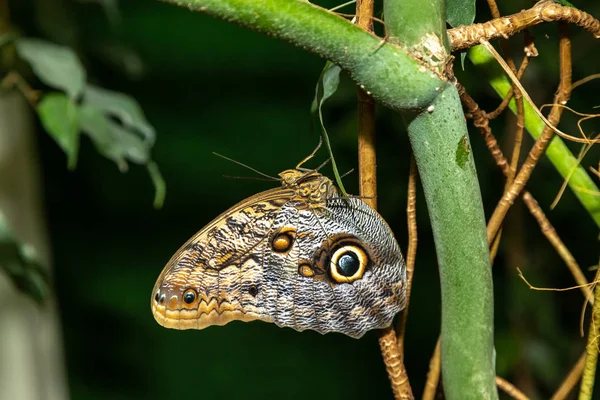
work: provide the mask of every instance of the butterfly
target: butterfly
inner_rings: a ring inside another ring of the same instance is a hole
[[[406,269],[402,254],[390,228],[380,215],[360,199],[341,195],[331,180],[315,171],[298,167],[279,173],[282,186],[256,194],[240,202],[216,218],[187,241],[171,258],[156,281],[151,301],[152,314],[161,326],[177,329],[201,329],[214,325],[223,325],[229,322],[261,320],[301,331],[309,329],[320,333],[337,332],[356,338],[362,337],[366,331],[389,327],[395,316],[405,305]]]

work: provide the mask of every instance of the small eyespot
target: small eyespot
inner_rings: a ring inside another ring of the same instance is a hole
[[[295,230],[292,228],[285,228],[274,236],[271,242],[272,249],[277,252],[281,253],[286,252],[291,248],[294,242],[295,238]]]
[[[159,292],[157,292],[154,297],[155,302],[158,302],[159,300]]]
[[[183,295],[183,301],[188,304],[190,304],[194,302],[196,298],[196,292],[192,289],[188,289]]]
[[[255,285],[250,285],[248,289],[249,294],[254,297],[256,297],[257,296],[259,291],[257,286]]]
[[[298,269],[299,274],[302,276],[307,277],[311,277],[315,275],[314,271],[310,265],[308,264],[301,264]]]
[[[332,278],[339,283],[349,283],[361,278],[365,272],[366,266],[368,263],[368,257],[363,249],[355,245],[348,245],[338,248],[332,255],[330,263],[330,273]]]

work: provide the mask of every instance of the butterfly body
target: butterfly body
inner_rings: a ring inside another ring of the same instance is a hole
[[[213,325],[223,325],[234,320],[248,321],[261,320],[302,331],[308,329],[322,333],[339,332],[357,338],[369,330],[389,326],[395,314],[403,308],[405,299],[405,265],[398,245],[385,221],[371,208],[359,199],[341,196],[331,181],[315,171],[288,170],[281,173],[282,187],[257,194],[239,203],[219,216],[185,243],[167,264],[157,281],[153,292],[152,309],[156,320],[165,327],[180,329],[201,329]]]

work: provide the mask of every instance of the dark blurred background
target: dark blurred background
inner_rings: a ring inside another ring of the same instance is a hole
[[[73,399],[226,399],[249,398],[320,399],[392,399],[375,332],[358,341],[336,334],[301,333],[264,323],[234,323],[201,331],[178,331],[161,328],[154,320],[149,308],[152,286],[167,260],[190,236],[231,205],[275,184],[250,180],[228,179],[222,175],[254,176],[252,172],[211,154],[216,151],[271,175],[294,166],[318,144],[318,133],[311,124],[310,105],[324,60],[288,44],[182,8],[150,0],[98,1],[52,0],[14,0],[10,2],[12,22],[28,36],[44,38],[74,47],[85,63],[90,81],[107,88],[126,93],[138,100],[158,135],[153,154],[167,184],[167,198],[161,211],[152,208],[153,186],[144,168],[133,165],[125,175],[98,153],[84,136],[75,172],[67,172],[65,155],[40,126],[38,138],[42,161],[45,203],[54,257],[54,271],[64,338],[69,386]],[[548,398],[583,351],[585,340],[579,337],[579,322],[583,299],[580,292],[531,292],[515,273],[518,266],[535,286],[566,287],[576,283],[519,200],[509,214],[495,268],[497,373],[539,398]],[[419,188],[418,207],[419,245],[406,341],[406,364],[415,395],[420,396],[439,329],[439,283],[435,254],[423,196]],[[378,149],[379,211],[391,225],[402,248],[406,252],[406,193],[410,148],[401,119],[388,110],[378,108]],[[563,181],[551,164],[543,158],[528,186],[582,267],[598,263],[598,228],[568,189],[555,211],[548,208]],[[336,95],[325,104],[325,119],[338,165],[343,172],[357,167],[356,102],[353,83],[346,77]],[[553,24],[532,29],[540,55],[527,70],[523,83],[538,104],[550,103],[558,82],[558,28]],[[487,216],[491,214],[503,190],[504,178],[492,161],[477,131],[472,130],[472,140]],[[598,43],[588,34],[573,26],[573,80],[599,71]],[[466,61],[464,74],[457,63],[457,77],[486,110],[494,109],[500,100],[486,83],[483,74]],[[598,101],[600,82],[594,81],[574,91],[570,105],[581,112],[592,112]],[[515,119],[506,114],[493,122],[494,133],[507,150]],[[499,5],[504,15],[531,6],[531,2],[517,1]],[[356,171],[344,179],[350,193],[358,193]],[[598,167],[599,151],[592,149],[582,164]],[[566,113],[562,129],[576,133],[575,119]],[[510,42],[519,61],[522,38]],[[600,17],[600,5],[585,4],[586,10]],[[598,133],[598,122],[589,121],[587,133]],[[310,166],[317,165],[328,156],[322,150]],[[477,20],[489,18],[483,1]],[[322,0],[318,4],[332,8],[337,2]],[[524,154],[533,142],[528,135],[524,142]],[[585,272],[591,281],[595,272]]]

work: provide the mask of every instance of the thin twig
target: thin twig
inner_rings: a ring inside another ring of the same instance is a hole
[[[600,78],[600,73],[596,73],[598,74],[593,74],[579,80],[573,83],[572,87],[572,91],[573,90],[579,86],[580,86],[592,80]]]
[[[505,184],[505,191],[509,189],[514,179],[516,172],[520,155],[522,141],[524,128],[524,108],[523,97],[519,88],[519,82],[520,78],[517,75],[517,80],[511,83],[511,87],[517,108],[517,115],[516,128],[514,134],[513,147],[511,160]],[[517,74],[517,68],[510,53],[505,40],[500,40],[500,45],[503,52],[507,64],[513,74]],[[493,17],[496,18],[500,18],[499,10],[495,0],[488,0],[488,4]],[[496,238],[496,249],[499,243],[501,233],[499,232]]]
[[[523,191],[523,199],[527,206],[530,212],[535,218],[539,225],[542,232],[553,246],[565,263],[588,301],[593,301],[593,297],[590,290],[587,286],[588,282],[578,264],[555,230],[552,226],[534,198],[528,191]],[[504,174],[507,175],[509,166],[507,161],[498,145],[489,125],[489,121],[485,118],[482,111],[474,100],[466,91],[462,85],[457,84],[462,101],[467,111],[472,114],[474,125],[479,129],[483,136],[486,144],[496,163]]]
[[[404,311],[401,316],[397,327],[398,345],[402,354],[404,354],[404,342],[410,297],[418,242],[416,218],[416,183],[418,178],[418,174],[414,157],[411,154],[410,168],[407,195],[407,210],[408,240],[408,245],[406,261],[407,280],[406,293],[406,303]]]
[[[375,120],[375,102],[369,95],[360,88],[357,88],[358,106],[359,168],[360,184],[360,194],[368,205],[376,209],[376,198],[377,194],[376,183]],[[396,400],[405,399],[414,399],[403,361],[403,355],[398,345],[396,332],[392,326],[380,331],[379,344],[390,382]],[[356,0],[356,25],[367,31],[372,32],[373,28],[373,10],[374,4],[373,0]]]
[[[537,202],[529,192],[523,192],[523,200],[527,206],[530,212],[535,218],[539,225],[542,232],[558,253],[566,264],[578,285],[580,285],[582,293],[589,302],[593,304],[594,298],[591,290],[588,285],[588,282],[580,267],[571,253],[562,241],[549,221],[544,213],[539,206]]]
[[[492,215],[488,223],[488,241],[491,242],[500,227],[505,216],[516,197],[520,194],[531,175],[540,158],[545,151],[554,133],[554,129],[547,125],[529,153],[527,158],[510,188],[504,193]],[[560,54],[560,83],[556,94],[554,103],[560,104],[564,104],[568,101],[571,90],[571,45],[565,23],[561,23]],[[549,115],[548,120],[553,127],[558,124],[563,109],[560,107],[553,107]]]
[[[577,158],[576,162],[569,171],[563,182],[559,191],[550,206],[550,210],[553,210],[558,204],[573,174],[579,166],[581,162],[589,150],[591,149],[592,145],[590,144],[588,145],[584,145]],[[594,138],[600,138],[600,134]]]
[[[441,343],[440,338],[438,338],[433,355],[432,356],[429,365],[429,369],[422,398],[422,400],[434,400],[439,382],[441,369]]]
[[[495,259],[495,258],[497,254],[501,240],[502,233],[502,229],[501,227],[490,247],[490,262],[493,267]]]
[[[518,389],[511,383],[504,379],[496,375],[496,383],[498,387],[514,399],[519,400],[529,400],[529,398]]]
[[[494,110],[488,113],[485,113],[485,117],[488,119],[494,119],[500,115],[505,109],[508,105],[513,96],[513,87],[511,87],[502,101],[498,107]],[[520,67],[516,75],[519,80],[521,79],[529,63],[529,58],[526,54],[523,59]]]
[[[481,45],[485,47],[496,59],[499,64],[505,71],[512,82],[515,85],[520,89],[524,98],[529,102],[534,113],[551,129],[559,136],[570,141],[581,143],[598,143],[598,140],[591,140],[585,137],[583,138],[579,138],[568,134],[559,129],[546,118],[540,110],[533,102],[527,91],[522,86],[518,79],[504,60],[490,43],[482,40]]]

